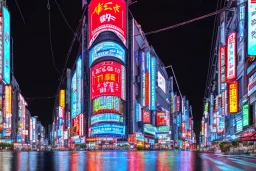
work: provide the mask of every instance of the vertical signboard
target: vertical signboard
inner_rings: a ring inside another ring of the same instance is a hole
[[[76,71],[73,75],[73,76],[71,80],[71,118],[72,120],[75,116],[76,118],[77,111],[76,113],[77,107],[77,85],[76,87],[77,82]]]
[[[238,101],[238,82],[234,82],[234,83],[229,84],[229,95],[228,93],[229,99],[228,97],[229,101],[228,99],[229,103],[229,113],[237,113],[238,111],[238,104],[239,106]]]
[[[3,8],[3,41],[3,51],[4,55],[3,70],[3,80],[6,84],[10,84],[10,65],[10,15],[8,10],[4,7]]]
[[[59,106],[63,107],[64,109],[65,105],[65,90],[60,90],[59,97]]]
[[[82,104],[83,106],[82,100],[83,102],[82,93],[82,82],[83,84],[82,79],[82,60],[81,56],[80,56],[77,61],[76,66],[77,80],[76,78],[77,84],[76,82],[77,88],[77,103],[76,107],[77,107],[76,111],[76,115],[80,114],[81,112],[82,114]]]
[[[151,61],[150,74],[150,82],[151,84],[150,83],[151,92],[150,90],[151,98],[150,109],[153,110],[157,109],[156,108],[156,59],[155,57],[151,57]]]
[[[256,19],[256,1],[254,0],[248,0],[248,56],[256,56],[256,30],[255,32],[256,28],[256,22],[254,22]]]
[[[5,90],[4,107],[4,111],[5,121],[4,125],[5,131],[5,136],[10,136],[11,134],[12,123],[11,119],[12,115],[12,87],[11,85],[7,85],[5,86]]]
[[[3,84],[0,83],[0,126],[2,126],[3,122]]]
[[[221,46],[220,48],[219,55],[219,76],[220,88],[220,92],[222,92],[226,89],[226,85],[225,80],[226,82],[225,75],[225,46]]]
[[[3,43],[3,20],[2,13],[0,13],[0,82],[2,80],[2,76],[3,66],[3,45],[2,47]]]
[[[122,41],[126,46],[126,24],[127,20],[126,13],[126,7],[127,9],[126,2],[123,0],[92,0],[88,7],[88,11],[89,37],[89,47],[91,46],[93,42],[101,32],[107,31],[111,31],[115,33]]]
[[[249,124],[249,105],[247,104],[243,106],[243,126],[248,126]]]
[[[230,33],[227,39],[227,50],[226,67],[226,82],[230,82],[229,83],[235,80],[236,78],[236,34],[237,33],[234,32]]]
[[[138,122],[142,121],[141,108],[140,104],[139,103],[135,103],[135,114],[136,122]]]
[[[145,73],[145,106],[147,106],[147,108],[150,104],[150,60],[151,62],[150,52],[147,52],[146,54],[146,58]]]
[[[245,19],[245,6],[243,2],[241,5],[240,3],[238,10],[239,8],[239,19],[238,23],[239,27],[238,28],[238,39],[241,43],[242,39],[243,41],[244,35]]]
[[[146,81],[145,76],[145,54],[144,52],[140,52],[141,64],[140,71],[141,75],[140,73],[141,77],[141,103],[143,107],[146,105],[145,94]]]

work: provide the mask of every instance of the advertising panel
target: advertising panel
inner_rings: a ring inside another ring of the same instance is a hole
[[[3,80],[6,84],[10,84],[11,77],[10,72],[11,63],[10,58],[10,37],[11,39],[10,32],[10,15],[8,10],[4,7],[3,8],[3,39],[4,37],[3,44],[4,59],[3,72]]]
[[[238,111],[238,104],[239,106],[238,99],[238,83],[236,82],[229,84],[229,101],[228,99],[229,103],[229,113],[237,113]]]
[[[3,127],[2,123],[3,125],[3,86],[0,82],[0,125],[1,129]]]
[[[120,60],[125,64],[126,62],[125,53],[125,49],[121,46],[118,44],[114,42],[106,41],[108,42],[103,42],[96,45],[90,50],[89,55],[89,66],[91,66],[93,62],[101,58],[106,57],[112,57],[116,58]]]
[[[98,135],[96,136],[105,135],[109,135],[124,136],[125,134],[125,126],[123,125],[121,125],[113,123],[101,123],[103,124],[98,124],[93,126],[92,129],[92,135]]]
[[[75,118],[77,114],[77,99],[78,101],[77,92],[77,78],[76,73],[75,71],[71,80],[71,119]]]
[[[4,128],[10,128],[11,130],[11,124],[12,108],[12,86],[10,85],[6,85],[5,88],[5,92],[4,107],[4,115],[6,119],[4,120],[6,120],[4,124]]]
[[[248,0],[248,56],[256,56],[256,37],[255,33],[256,27],[256,23],[254,22],[256,19],[256,14],[255,16],[256,10],[256,1],[254,0]]]
[[[245,6],[246,5],[242,4],[240,5],[239,6],[239,22],[238,26],[239,24],[238,31],[238,35],[240,43],[242,41],[244,37],[244,32],[245,34],[244,30],[245,26]]]
[[[121,114],[123,113],[122,108],[122,103],[120,98],[115,96],[100,96],[102,97],[95,98],[93,101],[93,108],[92,110],[93,114],[104,113],[117,113]]]
[[[59,106],[63,107],[64,109],[65,105],[65,90],[60,90],[59,95]]]
[[[26,115],[26,103],[24,98],[20,93],[18,96],[18,123],[17,140],[19,142],[24,142],[25,140],[25,136],[26,118],[25,119]]]
[[[88,11],[89,37],[89,43],[88,47],[90,47],[91,46],[93,42],[101,32],[107,31],[111,31],[115,33],[122,41],[126,46],[126,24],[127,20],[126,15],[127,11],[126,10],[126,2],[123,0],[92,0],[88,7]]]
[[[166,113],[164,112],[157,112],[156,118],[157,116],[156,121],[156,125],[159,126],[166,126]]]
[[[36,142],[36,118],[32,117],[32,141],[35,142]]]
[[[91,119],[91,125],[102,122],[118,122],[123,123],[123,116],[122,118],[119,114],[111,113],[103,113],[105,114],[100,114],[92,116]]]
[[[142,121],[142,116],[141,109],[141,105],[139,103],[135,103],[135,114],[136,122],[138,122]]]
[[[160,72],[158,70],[158,85],[166,94],[166,82],[164,78]]]
[[[151,120],[150,113],[150,112],[144,109],[143,110],[143,116],[142,120],[143,118],[143,123],[150,123],[150,118]]]
[[[121,97],[124,101],[125,99],[125,67],[120,64],[116,62],[112,61],[105,61],[97,64],[92,67],[90,72],[91,76],[91,99],[98,98],[96,97],[107,95],[111,95]]]
[[[225,42],[226,34],[225,23],[224,20],[221,24],[221,33],[220,31],[221,37],[221,44],[224,45],[227,43]]]
[[[155,57],[151,57],[151,61],[150,76],[150,90],[151,88],[150,92],[151,96],[149,97],[151,97],[150,110],[155,110],[156,108],[156,59]]]
[[[79,115],[72,119],[72,124],[75,129],[75,135],[78,135],[83,136],[83,125],[84,127],[83,118],[84,117],[83,114],[79,114]]]
[[[2,49],[3,41],[3,20],[2,13],[0,13],[0,47],[1,45],[0,52],[0,82],[2,79],[3,65],[3,47]]]
[[[154,126],[150,124],[144,124],[144,133],[151,134],[151,135],[155,135],[157,131],[155,126]]]
[[[148,72],[146,72],[145,75],[145,106],[149,106],[150,102],[150,84],[149,86],[150,82],[150,78],[148,77],[150,77]]]
[[[180,110],[180,96],[177,96],[176,100],[177,104],[176,107],[176,111],[179,112]]]
[[[243,106],[243,126],[248,126],[249,124],[249,105],[247,104]]]
[[[248,89],[248,96],[251,96],[256,90],[256,71],[250,78],[249,76]]]
[[[145,89],[146,85],[145,66],[145,54],[144,52],[140,52],[141,64],[140,70],[141,80],[141,95],[142,93],[141,102],[142,106],[144,107],[146,103],[145,100],[146,102],[145,97]]]
[[[225,46],[221,46],[223,47],[220,47],[219,58],[219,74],[220,88],[220,92],[222,92],[226,89],[226,85],[225,80],[226,82],[225,75]]]
[[[236,128],[236,132],[239,132],[243,130],[242,116],[240,112],[239,114],[235,115]]]
[[[77,107],[76,111],[76,115],[77,115],[83,112],[82,110],[83,100],[83,93],[82,89],[83,85],[82,63],[82,58],[80,55],[76,63],[76,67],[77,79],[76,77],[77,84],[76,82],[77,88],[77,102],[76,107]]]
[[[157,132],[160,133],[165,132],[169,132],[170,129],[169,126],[159,126],[161,127],[157,127]]]
[[[236,78],[236,34],[237,33],[233,32],[229,34],[227,41],[227,50],[226,67],[226,82],[230,82],[229,83],[235,80]]]

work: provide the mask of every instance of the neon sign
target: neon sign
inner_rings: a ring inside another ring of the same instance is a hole
[[[100,96],[102,97],[95,98],[93,101],[93,114],[102,113],[117,113],[122,114],[122,110],[121,99],[119,97],[113,96]]]
[[[237,113],[238,111],[238,83],[236,82],[234,83],[229,84],[229,112],[232,113]]]
[[[10,74],[10,41],[11,36],[10,35],[10,15],[8,11],[4,6],[3,9],[3,40],[4,38],[3,43],[4,58],[3,73],[3,80],[6,84],[10,84],[11,77]]]
[[[236,78],[236,34],[235,32],[231,32],[233,33],[229,34],[227,41],[227,50],[226,73],[226,82],[231,82],[235,80]]]
[[[256,23],[254,21],[256,18],[256,1],[254,0],[248,0],[248,55],[251,56],[256,56],[256,47],[255,49],[256,43]]]
[[[103,113],[105,114],[100,114],[92,116],[91,119],[91,123],[92,125],[100,122],[118,122],[123,123],[123,119],[119,114],[111,113]]]
[[[121,60],[124,64],[125,62],[125,49],[118,44],[113,42],[103,42],[98,44],[91,49],[89,53],[89,66],[91,66],[93,62],[101,58],[106,57],[114,57]]]
[[[99,124],[92,127],[92,135],[114,135],[121,136],[125,135],[125,126],[117,124],[112,123],[110,124]]]
[[[150,86],[151,90],[150,91],[151,95],[151,99],[150,108],[151,110],[155,110],[156,108],[156,61],[155,57],[152,57],[151,60],[150,78],[151,83]]]

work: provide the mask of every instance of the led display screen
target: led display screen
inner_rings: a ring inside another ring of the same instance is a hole
[[[120,98],[115,96],[100,96],[102,97],[95,98],[93,101],[93,108],[92,110],[93,114],[102,113],[117,113],[122,114],[122,103]]]
[[[238,111],[238,104],[239,106],[238,99],[238,83],[236,82],[229,84],[229,101],[228,99],[229,103],[229,113],[237,113]]]
[[[92,129],[92,135],[114,135],[121,136],[125,135],[125,126],[113,123],[104,124],[102,123],[103,124],[98,124],[93,126]]]
[[[157,126],[165,126],[166,124],[166,113],[164,112],[157,112],[156,121]]]
[[[158,70],[158,85],[166,94],[166,82],[164,78],[160,72]]]
[[[234,32],[230,33],[227,39],[227,50],[226,67],[226,82],[231,82],[235,80],[236,78],[236,47],[236,34],[237,33]]]
[[[113,61],[105,61],[97,64],[92,67],[90,72],[91,74],[91,99],[97,98],[97,97],[106,95],[110,95],[117,96],[125,100],[125,92],[126,94],[125,87],[125,67],[118,63]]]
[[[77,115],[74,119],[73,117],[72,122],[73,128],[76,130],[74,131],[76,135],[78,135],[83,136],[84,134],[84,129],[83,131],[84,127],[84,115],[82,114]]]
[[[72,118],[76,117],[77,113],[77,99],[78,101],[77,92],[77,80],[76,71],[73,75],[72,79],[71,80],[71,118],[74,119]]]
[[[219,76],[220,90],[221,92],[225,90],[226,89],[226,85],[225,72],[226,68],[225,70],[225,46],[221,46],[223,47],[220,47],[219,56]]]
[[[141,67],[140,67],[141,83],[141,102],[142,106],[145,106],[146,105],[145,94],[146,93],[145,90],[146,85],[145,66],[145,53],[141,51],[140,54]]]
[[[89,55],[89,65],[91,66],[94,61],[101,58],[106,57],[113,57],[119,59],[124,63],[125,63],[125,49],[118,44],[114,42],[103,42],[96,45],[90,50]]]
[[[64,109],[65,105],[65,90],[60,90],[59,97],[59,106],[63,107]]]
[[[157,127],[157,132],[161,132],[159,133],[164,132],[169,132],[169,126],[159,126],[161,127]]]
[[[26,104],[24,99],[22,95],[20,93],[18,96],[18,123],[17,140],[19,142],[24,142],[25,140],[25,130],[26,122],[25,118],[26,110],[25,106]]]
[[[11,124],[12,108],[12,86],[10,85],[6,85],[5,87],[5,91],[4,106],[4,113],[6,120],[5,118],[4,128],[8,128],[11,129]]]
[[[249,105],[247,104],[243,106],[243,126],[248,126],[249,124]]]
[[[150,113],[150,112],[144,109],[143,110],[143,123],[150,123],[150,118],[151,120]]]
[[[3,8],[3,52],[4,56],[3,75],[3,80],[6,84],[10,84],[11,77],[10,72],[10,53],[10,37],[11,39],[10,32],[10,15],[8,10],[4,7]]]
[[[91,119],[91,123],[92,125],[100,122],[118,122],[123,123],[123,117],[118,114],[112,113],[103,113],[105,114],[100,114],[92,116]]]
[[[135,114],[136,122],[138,122],[142,121],[142,118],[141,107],[139,103],[135,103]]]
[[[36,140],[36,125],[37,119],[33,117],[32,118],[32,141],[35,142]]]
[[[83,112],[82,109],[83,101],[82,90],[83,84],[82,63],[82,58],[80,55],[76,63],[76,70],[77,76],[76,74],[77,78],[76,77],[77,84],[76,82],[77,90],[77,102],[76,107],[77,107],[76,111],[76,115],[77,115]]]
[[[111,31],[115,33],[122,41],[126,46],[126,24],[127,20],[126,15],[126,2],[123,0],[92,0],[88,8],[88,12],[89,38],[89,42],[88,47],[90,47],[91,46],[93,42],[101,32],[107,31]]]
[[[144,124],[144,133],[151,134],[151,135],[155,135],[157,130],[156,131],[156,127],[151,125],[152,124]]]
[[[255,36],[256,24],[254,22],[256,19],[256,14],[255,16],[256,8],[256,1],[254,0],[248,0],[248,55],[251,56],[255,56],[256,54],[256,34]]]
[[[151,61],[150,76],[150,94],[151,92],[150,100],[151,98],[150,108],[151,110],[155,110],[156,108],[156,59],[155,57],[151,57]]]

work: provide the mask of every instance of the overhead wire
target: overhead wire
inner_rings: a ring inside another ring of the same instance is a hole
[[[49,99],[57,97],[55,96],[57,95],[53,96],[46,96],[32,97],[28,97],[24,99],[29,100],[42,99]]]
[[[61,75],[57,67],[56,66],[54,58],[54,54],[53,49],[52,40],[51,25],[51,18],[50,5],[49,0],[48,1],[47,7],[48,9],[48,20],[49,30],[49,34],[50,46],[51,54],[53,65],[57,72],[58,72],[59,76],[61,76]]]
[[[16,4],[22,19],[25,25],[25,20],[21,10],[17,1],[18,0],[15,0],[15,2]]]

